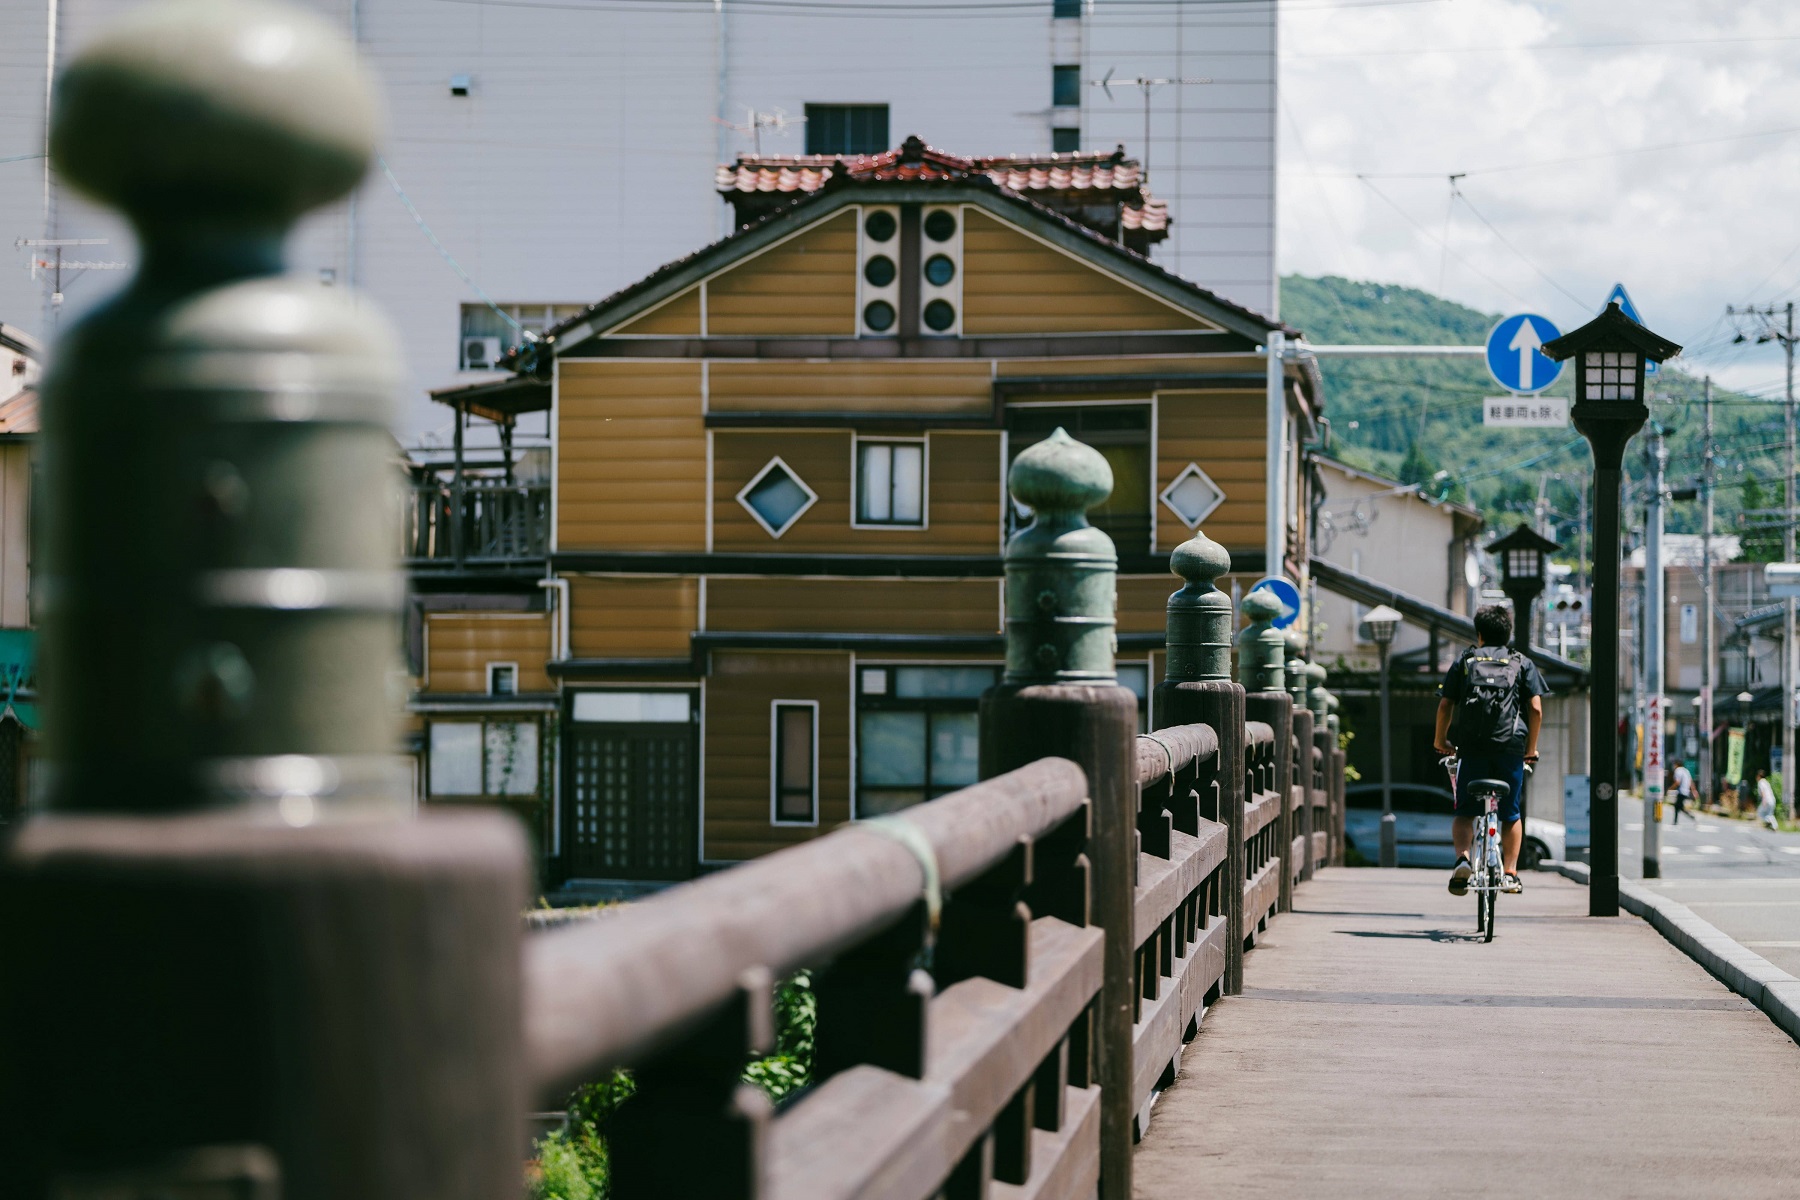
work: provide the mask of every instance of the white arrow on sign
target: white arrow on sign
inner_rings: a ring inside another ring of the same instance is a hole
[[[1508,349],[1519,352],[1519,391],[1529,392],[1533,385],[1533,362],[1532,357],[1542,346],[1542,340],[1536,331],[1533,322],[1528,318],[1521,322],[1518,329],[1508,345]]]

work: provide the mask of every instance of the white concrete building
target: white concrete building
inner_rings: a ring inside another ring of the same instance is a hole
[[[957,7],[851,0],[305,0],[350,31],[386,90],[391,118],[384,159],[353,199],[310,220],[291,257],[296,270],[365,291],[400,327],[412,393],[400,435],[409,441],[446,423],[424,391],[471,379],[491,336],[517,337],[512,325],[483,303],[483,293],[524,327],[537,327],[723,235],[732,212],[714,190],[715,166],[758,144],[765,154],[890,149],[910,133],[962,155],[1125,147],[1148,163],[1152,187],[1173,215],[1172,235],[1153,249],[1157,262],[1227,297],[1273,316],[1277,27],[1273,1],[973,0]],[[11,13],[0,90],[0,178],[0,238],[105,241],[62,248],[70,261],[131,263],[135,255],[128,230],[60,187],[35,152],[43,148],[47,64],[64,64],[105,21],[137,0],[19,0]],[[50,311],[50,283],[27,273],[30,259],[54,260],[55,248],[23,246],[0,271],[0,320],[44,336],[120,285],[122,272],[65,272],[59,319]],[[1146,148],[1144,91],[1132,79],[1210,80],[1151,88]],[[1111,74],[1110,94],[1092,84]]]

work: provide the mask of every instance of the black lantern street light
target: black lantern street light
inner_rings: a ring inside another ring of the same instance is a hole
[[[1617,758],[1621,463],[1624,449],[1648,418],[1644,386],[1647,362],[1668,360],[1682,349],[1629,318],[1616,302],[1589,323],[1542,346],[1541,353],[1555,361],[1575,359],[1575,395],[1570,417],[1590,445],[1594,460],[1594,564],[1592,594],[1604,600],[1595,604],[1591,614],[1590,799],[1591,855],[1589,899],[1590,916],[1616,916],[1619,912]]]
[[[1382,804],[1379,845],[1379,866],[1390,869],[1397,866],[1396,818],[1392,808],[1392,796],[1389,651],[1403,618],[1401,613],[1383,604],[1371,610],[1364,616],[1363,622],[1367,636],[1378,645],[1380,669],[1380,736]]]
[[[1532,638],[1532,618],[1537,597],[1544,591],[1547,581],[1546,556],[1561,549],[1560,545],[1544,537],[1528,526],[1522,524],[1510,533],[1489,544],[1488,551],[1496,556],[1502,570],[1502,588],[1512,605],[1514,616],[1513,648],[1523,652],[1528,651]]]

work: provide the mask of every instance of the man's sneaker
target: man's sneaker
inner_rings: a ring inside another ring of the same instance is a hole
[[[1523,892],[1522,881],[1517,874],[1508,873],[1504,877],[1501,890],[1505,893],[1512,894],[1518,894]]]
[[[1448,884],[1448,889],[1451,894],[1457,896],[1465,896],[1469,888],[1469,881],[1474,871],[1468,857],[1459,857]]]

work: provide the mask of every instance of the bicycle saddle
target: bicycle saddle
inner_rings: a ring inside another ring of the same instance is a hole
[[[1498,792],[1501,797],[1507,796],[1511,790],[1510,782],[1492,779],[1478,779],[1469,782],[1466,786],[1471,791],[1477,790]]]

